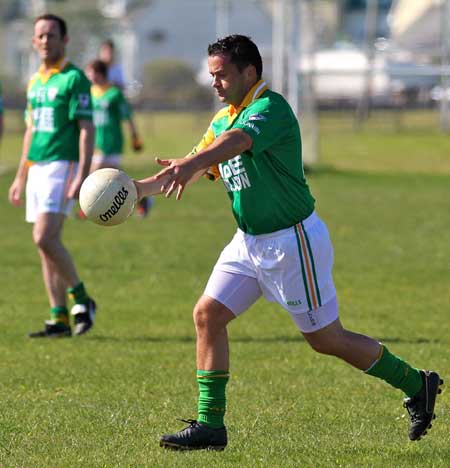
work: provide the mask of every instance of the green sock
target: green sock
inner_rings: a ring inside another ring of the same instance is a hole
[[[84,304],[88,303],[89,297],[86,292],[83,282],[79,282],[76,286],[72,288],[68,288],[67,291],[69,295],[73,299],[76,304]]]
[[[197,370],[197,379],[199,388],[198,411],[198,416],[197,421],[210,427],[215,428],[219,428],[224,426],[224,419],[226,404],[225,388],[229,378],[229,372],[217,370],[209,371]]]
[[[419,370],[412,367],[400,358],[390,353],[386,346],[382,345],[381,355],[377,361],[365,372],[368,374],[377,377],[385,381],[394,387],[400,389],[409,397],[415,396],[421,389],[423,384],[421,375]]]
[[[63,324],[67,326],[69,325],[69,317],[68,310],[66,306],[55,306],[57,307],[52,307],[50,312],[51,316],[51,319],[57,323]]]

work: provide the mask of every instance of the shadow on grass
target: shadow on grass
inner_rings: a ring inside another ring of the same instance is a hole
[[[325,174],[328,174],[344,173],[348,172],[343,170],[335,167],[331,165],[319,164],[317,165],[310,166],[308,165],[304,165],[304,171],[307,176],[311,176]],[[350,172],[352,171],[347,171]]]
[[[309,180],[319,179],[323,177],[332,177],[335,179],[356,180],[357,181],[363,179],[377,181],[381,178],[386,178],[395,179],[399,177],[404,178],[413,175],[415,175],[392,171],[394,172],[385,171],[387,172],[377,171],[369,171],[361,169],[339,168],[329,165],[321,165],[323,164],[312,167],[305,168],[305,173],[308,181]]]
[[[324,176],[352,177],[357,178],[365,177],[369,176],[375,178],[388,175],[394,176],[399,175],[405,176],[405,174],[400,172],[398,173],[395,172],[370,171],[364,169],[350,168],[342,168],[336,167],[332,165],[326,164],[317,164],[319,165],[305,167],[304,170],[307,178],[311,177],[312,178]]]
[[[90,341],[111,342],[132,342],[177,343],[193,343],[196,341],[194,336],[136,336],[132,337],[96,335],[88,338]],[[262,343],[277,342],[281,343],[294,342],[305,342],[305,339],[301,336],[272,336],[270,337],[242,337],[230,338],[230,343]]]
[[[362,177],[376,180],[382,177],[384,178],[395,179],[399,178],[408,180],[412,178],[426,178],[430,177],[433,178],[437,177],[448,178],[448,173],[440,173],[437,171],[404,171],[400,169],[384,170],[379,168],[371,170],[368,170],[364,168],[346,168],[338,167],[328,164],[319,164],[314,166],[305,166],[304,169],[307,179],[319,178],[323,176],[332,176],[359,179]]]
[[[406,344],[437,344],[442,342],[438,339],[423,338],[423,337],[412,338],[388,337],[383,338],[381,337],[375,338],[382,343]]]
[[[132,337],[118,336],[94,335],[89,337],[89,340],[103,342],[132,342],[165,343],[195,343],[195,336],[134,336]],[[233,343],[306,343],[306,340],[301,335],[297,336],[275,335],[274,336],[258,337],[231,337],[229,341]],[[386,337],[382,338],[378,337],[377,340],[383,343],[406,344],[435,344],[440,343],[440,340],[420,337],[414,338]]]

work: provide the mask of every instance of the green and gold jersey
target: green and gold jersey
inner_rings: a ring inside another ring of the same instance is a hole
[[[28,85],[26,119],[27,123],[32,129],[32,136],[28,159],[32,161],[51,161],[60,160],[79,161],[79,120],[90,120],[92,116],[92,107],[90,93],[90,83],[82,71],[64,59],[60,64],[45,73],[42,68],[32,77]]]
[[[95,132],[95,147],[105,155],[116,155],[123,153],[123,145],[124,141],[122,129],[122,120],[130,119],[131,115],[131,110],[123,94],[119,88],[109,85],[106,87],[93,86],[91,89],[93,104]]]
[[[254,142],[251,149],[209,170],[208,175],[212,178],[221,178],[232,202],[232,211],[240,229],[247,233],[255,235],[269,233],[292,226],[308,217],[314,211],[314,200],[305,179],[302,160],[302,149],[300,131],[297,119],[288,103],[281,95],[269,90],[264,82],[259,81],[249,92],[239,107],[229,106],[219,111],[214,117],[207,131],[200,142],[193,150],[192,155],[208,146],[220,135],[227,130],[239,128],[248,134]]]

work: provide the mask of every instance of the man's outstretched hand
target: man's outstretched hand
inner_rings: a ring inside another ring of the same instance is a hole
[[[156,158],[156,162],[160,165],[166,167],[154,176],[156,180],[166,179],[161,186],[161,192],[164,193],[167,198],[171,196],[174,191],[177,190],[176,199],[180,200],[185,187],[190,180],[194,178],[199,169],[197,166],[197,161],[192,158],[170,159],[164,159]]]

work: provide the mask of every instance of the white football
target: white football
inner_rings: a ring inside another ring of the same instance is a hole
[[[133,210],[137,201],[137,190],[131,178],[124,172],[120,170],[112,168],[104,168],[95,171],[86,178],[81,186],[79,198],[80,207],[88,219],[99,225],[110,226],[121,224],[129,217]]]

